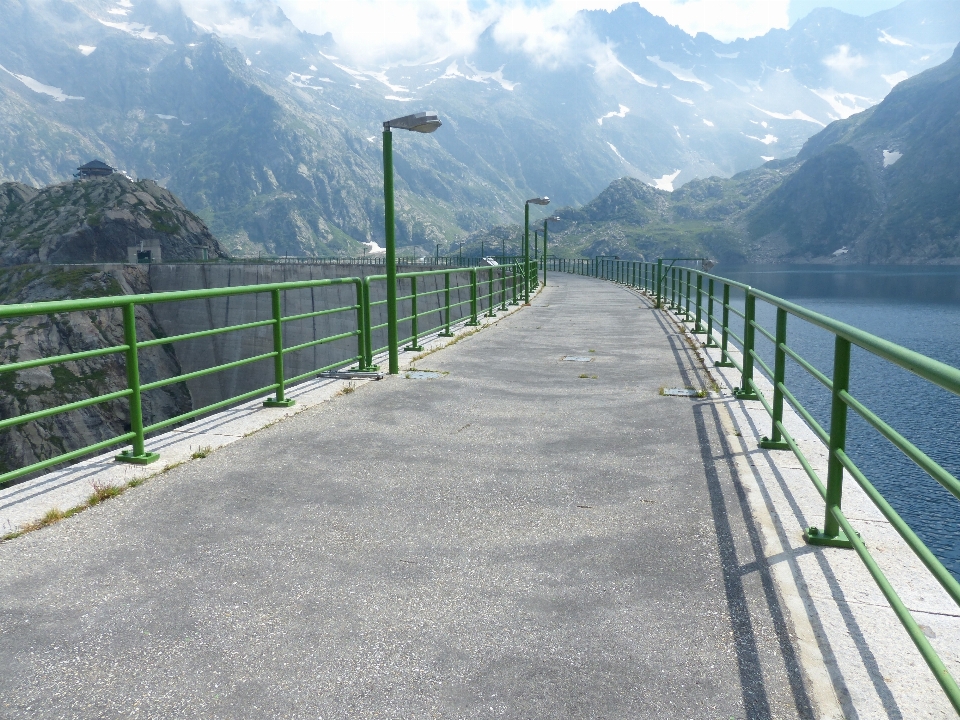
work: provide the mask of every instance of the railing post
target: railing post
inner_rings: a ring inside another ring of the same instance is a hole
[[[363,299],[363,282],[360,278],[356,278],[354,283],[356,292],[356,316],[358,348],[357,352],[358,358],[357,369],[362,371],[367,354],[365,345],[366,335],[364,324]]]
[[[734,395],[740,400],[753,400],[758,399],[757,393],[751,386],[753,379],[755,335],[755,297],[748,287],[745,291],[745,311],[743,345],[741,386],[734,391]]]
[[[471,326],[475,326],[479,325],[477,304],[478,300],[478,283],[477,274],[478,270],[474,267],[469,270],[471,278],[471,319],[464,325]]]
[[[450,315],[451,306],[450,283],[450,272],[446,271],[444,274],[444,301],[445,305],[444,312],[444,323],[445,327],[443,331],[437,334],[440,337],[452,337]]]
[[[734,367],[733,362],[729,359],[728,344],[729,320],[730,294],[730,287],[728,283],[724,283],[722,310],[721,345],[721,359],[713,364],[717,367]]]
[[[670,307],[675,313],[678,307],[677,296],[677,268],[674,266],[670,267],[671,273],[670,283],[671,287],[671,298]]]
[[[506,266],[501,264],[500,269],[501,304],[499,309],[502,311],[507,311],[506,296]]]
[[[519,304],[518,301],[517,286],[518,266],[516,262],[512,266],[512,299],[510,304],[515,306]]]
[[[411,277],[411,333],[412,337],[411,344],[405,348],[405,351],[420,351],[424,348],[419,345],[418,336],[418,318],[417,281],[416,277]]]
[[[704,334],[705,332],[702,323],[702,303],[703,277],[702,273],[698,272],[695,293],[696,293],[695,314],[693,333],[696,334]]]
[[[365,356],[362,362],[361,371],[372,372],[379,370],[379,366],[373,364],[372,358],[373,352],[371,309],[370,294],[370,287],[369,278],[365,277],[362,281],[363,292],[362,298],[363,325],[362,330],[365,337],[364,343],[365,347]]]
[[[686,272],[685,293],[685,309],[684,313],[686,321],[689,321],[690,317],[691,285],[691,275],[692,271],[688,269]],[[681,275],[683,274],[681,270]]]
[[[707,319],[706,340],[704,344],[705,347],[718,347],[713,336],[714,295],[714,281],[711,277],[708,281]]]
[[[835,342],[831,416],[830,428],[825,520],[822,532],[817,527],[810,527],[805,532],[805,539],[810,544],[849,548],[853,545],[841,529],[833,512],[841,509],[843,470],[843,466],[838,457],[838,452],[845,450],[847,418],[847,406],[841,395],[848,390],[849,383],[851,345],[849,341],[837,335]]]
[[[127,382],[128,389],[132,392],[129,397],[130,431],[134,433],[132,441],[132,451],[124,450],[114,458],[118,461],[142,465],[151,463],[159,459],[159,453],[146,453],[143,425],[141,393],[140,389],[136,326],[135,304],[127,303],[122,308],[124,335],[124,344],[128,346],[125,353]]]
[[[274,381],[277,386],[275,397],[264,401],[263,406],[268,407],[288,407],[295,404],[294,400],[286,399],[284,393],[284,374],[283,349],[281,292],[278,288],[271,291],[273,344],[274,366]]]
[[[657,266],[655,282],[656,288],[656,308],[662,308],[662,283],[663,279],[662,264],[662,259],[657,259]]]
[[[492,266],[488,270],[488,293],[489,297],[488,302],[488,310],[485,316],[488,317],[496,317],[495,304],[494,277],[494,270]]]
[[[787,337],[787,311],[778,307],[776,321],[776,340],[774,370],[774,390],[772,407],[773,411],[771,436],[761,438],[759,446],[764,449],[775,450],[789,450],[789,446],[783,439],[780,427],[783,416],[783,394],[782,387],[785,382],[785,348]]]

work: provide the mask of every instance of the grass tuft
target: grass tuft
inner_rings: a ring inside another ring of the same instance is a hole
[[[211,453],[213,449],[209,446],[204,446],[199,448],[191,454],[191,459],[202,459],[208,457]]]
[[[93,493],[88,497],[87,504],[90,508],[110,498],[118,496],[127,489],[121,486],[105,485],[95,482],[92,483]]]

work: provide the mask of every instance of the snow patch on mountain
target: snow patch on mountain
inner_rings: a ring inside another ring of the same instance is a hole
[[[393,95],[386,95],[384,99],[404,102],[408,102],[413,100],[414,98],[410,97],[406,97]]]
[[[85,56],[88,56],[94,52],[97,48],[97,46],[79,45],[78,46],[79,51]]]
[[[715,123],[711,121],[706,119],[702,119],[702,122],[709,127],[714,127]]]
[[[619,152],[617,148],[611,143],[607,141],[607,144],[620,160],[625,164],[629,164],[623,156]]]
[[[285,78],[286,82],[297,87],[317,90],[323,92],[323,88],[322,87],[310,84],[309,81],[315,76],[290,72],[288,76]],[[332,82],[329,78],[317,78],[318,81]]]
[[[839,119],[845,119],[854,114],[867,109],[878,102],[869,98],[850,93],[845,93],[832,88],[822,89],[817,89],[807,88],[813,93],[828,103]],[[859,102],[864,100],[864,105]]]
[[[887,150],[883,150],[883,167],[887,167],[895,163],[902,157],[902,153],[897,151]]]
[[[673,174],[664,174],[660,179],[655,179],[652,185],[658,189],[673,193],[674,187],[674,182],[681,172],[678,168]]]
[[[661,60],[659,56],[647,56],[647,59],[662,69],[667,71],[677,79],[681,81],[696,84],[702,87],[706,91],[712,90],[712,85],[703,81],[696,77],[692,70],[685,69],[673,63]]]
[[[761,159],[765,162],[768,162],[775,159],[775,156],[764,156],[760,155]]]
[[[631,76],[638,84],[654,88],[658,87],[658,83],[650,81],[635,73],[628,68],[621,62],[617,61],[617,65]]]
[[[883,30],[879,30],[880,34],[878,41],[882,43],[885,43],[896,46],[908,47],[912,47],[911,43],[893,37]]]
[[[63,102],[67,100],[84,100],[84,97],[78,96],[71,96],[64,93],[61,88],[46,85],[28,76],[14,73],[0,65],[0,69],[18,80],[28,88],[34,92],[52,97],[56,102]]]
[[[735,59],[739,57],[740,52],[728,53],[718,53],[715,51],[713,51],[714,55],[719,58],[730,59]]]
[[[766,145],[778,142],[778,138],[771,134],[767,134],[762,138],[754,136],[745,135],[745,137],[759,141]]]
[[[619,111],[613,111],[609,112],[601,117],[597,119],[598,125],[603,125],[603,120],[614,117],[624,118],[629,111],[629,109],[627,106],[620,104],[619,107]]]
[[[751,107],[767,115],[776,119],[787,120],[801,120],[819,125],[826,128],[826,124],[820,121],[815,119],[799,110],[796,110],[789,114],[779,113],[766,110],[751,104],[750,105]]]
[[[97,19],[102,25],[124,32],[138,38],[146,40],[159,40],[169,45],[174,45],[173,41],[165,35],[151,31],[150,27],[140,23],[128,22],[111,22],[100,19]]]
[[[682,103],[687,104],[692,106],[695,105],[694,101],[674,95],[671,97],[673,97],[678,101]]]

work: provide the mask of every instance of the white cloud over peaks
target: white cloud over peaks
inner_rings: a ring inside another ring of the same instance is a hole
[[[614,10],[628,0],[492,0],[480,3],[469,0],[350,0],[346,2],[318,2],[314,0],[276,0],[290,19],[301,29],[316,33],[330,32],[344,53],[359,62],[424,61],[470,53],[482,32],[493,24],[495,40],[505,46],[520,49],[548,65],[563,63],[569,53],[594,55],[600,42],[587,36],[575,16],[581,10]],[[641,5],[692,35],[704,31],[723,41],[761,35],[773,28],[786,28],[789,24],[789,0],[639,0]],[[216,4],[224,0],[196,0],[203,4]]]
[[[823,63],[832,69],[841,73],[848,74],[862,68],[867,65],[867,61],[862,55],[852,52],[849,45],[844,44],[836,48],[835,52],[823,59]]]

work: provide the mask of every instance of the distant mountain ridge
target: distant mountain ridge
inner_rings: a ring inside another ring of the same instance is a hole
[[[796,158],[771,162],[728,179],[694,180],[673,193],[659,192],[632,178],[618,179],[586,206],[559,210],[565,222],[559,224],[552,238],[567,252],[593,254],[621,253],[626,258],[679,252],[711,255],[735,261],[792,261],[888,263],[960,261],[960,45],[948,61],[897,85],[879,105],[828,126],[808,141]]]
[[[944,60],[960,38],[960,4],[947,0],[911,0],[868,19],[818,10],[789,29],[726,45],[703,33],[694,38],[635,4],[579,15],[583,34],[565,62],[541,64],[525,52],[497,41],[491,27],[471,55],[373,69],[355,66],[340,53],[333,38],[301,32],[268,0],[233,3],[233,15],[200,25],[174,0],[60,0],[42,3],[0,0],[0,178],[35,186],[61,181],[80,164],[96,156],[139,177],[153,177],[180,197],[233,254],[361,254],[361,241],[382,241],[382,178],[379,137],[382,120],[419,109],[438,109],[445,127],[430,137],[399,136],[395,142],[399,243],[432,250],[438,242],[446,252],[471,231],[517,219],[524,198],[548,193],[557,203],[575,206],[589,201],[617,176],[630,175],[663,188],[678,187],[695,177],[728,176],[754,167],[768,157],[793,157],[813,131],[879,100],[896,81]]]

